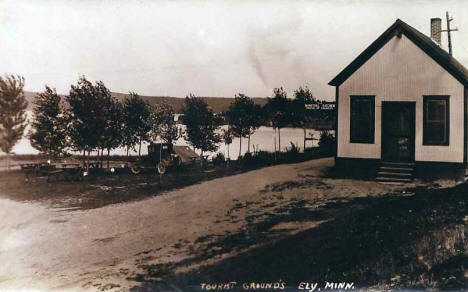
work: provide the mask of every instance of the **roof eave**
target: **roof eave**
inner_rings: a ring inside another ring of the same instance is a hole
[[[327,84],[334,86],[339,86],[361,66],[369,59],[384,45],[393,37],[396,31],[395,28],[403,22],[399,19],[398,19],[386,30],[373,42],[363,51],[337,75]],[[348,76],[348,71],[353,71],[349,74]],[[353,68],[357,66],[356,70]],[[391,32],[395,30],[393,33]]]
[[[360,54],[327,84],[333,86],[338,86],[342,84],[391,39],[396,35],[399,36],[403,34],[428,55],[465,86],[468,86],[468,78],[462,73],[452,66],[453,61],[460,63],[454,59],[452,61],[432,48],[427,48],[428,46],[423,37],[419,36],[420,32],[405,23],[398,18],[394,23]],[[459,64],[456,66],[463,66]]]

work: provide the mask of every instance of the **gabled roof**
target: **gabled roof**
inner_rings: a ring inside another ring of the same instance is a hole
[[[404,35],[427,54],[464,85],[468,87],[468,70],[460,63],[428,37],[414,28],[399,19],[397,19],[394,23],[367,48],[343,70],[332,80],[331,80],[328,85],[337,86],[341,84],[357,70],[391,39],[396,35]]]

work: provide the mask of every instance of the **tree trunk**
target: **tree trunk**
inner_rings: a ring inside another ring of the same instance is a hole
[[[90,156],[90,152],[92,151],[88,151],[88,155],[86,161],[86,166],[87,164],[86,168],[88,172],[89,170],[89,166]]]
[[[101,148],[100,151],[100,155],[99,162],[100,168],[103,168],[103,158],[104,148]],[[98,150],[98,155],[99,153],[99,148]]]
[[[280,154],[281,152],[281,139],[280,128],[278,128],[278,148]]]
[[[276,128],[274,128],[274,153],[278,152],[277,151],[276,144]]]
[[[142,142],[140,138],[139,145],[139,147],[138,156],[141,157],[141,146]]]
[[[250,136],[251,136],[249,133],[248,138],[248,153],[250,153]]]
[[[8,152],[7,155],[7,171],[10,171],[10,152]]]
[[[305,154],[306,146],[306,128],[305,127],[303,128],[304,134],[304,140],[303,147],[303,151]]]
[[[276,140],[276,128],[274,128],[275,133],[274,136],[274,156],[276,162],[277,160],[277,155]]]
[[[109,164],[110,152],[110,148],[108,148],[107,151],[107,167],[109,170]]]
[[[129,159],[129,146],[127,146],[126,153],[126,160],[128,163]]]
[[[229,148],[230,144],[227,144],[227,159],[231,158],[230,157],[230,146]]]
[[[238,159],[240,159],[241,155],[241,149],[242,143],[241,145],[242,137],[241,135],[239,138],[240,142],[239,147],[239,155]]]

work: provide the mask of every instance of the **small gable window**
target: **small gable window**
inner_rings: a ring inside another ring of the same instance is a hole
[[[423,145],[449,145],[449,96],[424,96],[423,103]]]
[[[374,143],[375,115],[375,96],[350,96],[350,143]]]

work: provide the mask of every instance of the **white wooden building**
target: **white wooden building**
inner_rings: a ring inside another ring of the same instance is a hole
[[[337,151],[336,160],[337,166],[353,171],[367,170],[375,173],[378,179],[390,181],[406,180],[412,177],[436,177],[447,176],[460,178],[464,176],[467,163],[467,124],[468,70],[443,49],[440,44],[440,19],[431,19],[431,35],[432,39],[398,19],[388,29],[328,84],[336,87],[337,121]],[[401,172],[396,171],[391,168],[409,168]]]

